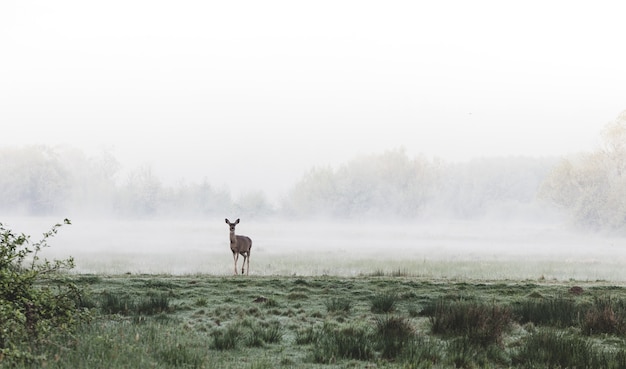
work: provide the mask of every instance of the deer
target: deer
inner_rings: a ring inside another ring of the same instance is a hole
[[[232,223],[226,218],[225,221],[229,226],[230,230],[230,247],[233,254],[234,264],[234,274],[237,275],[237,264],[239,255],[242,255],[244,258],[242,265],[242,276],[244,272],[247,259],[247,270],[245,270],[246,275],[248,275],[249,269],[250,254],[252,243],[252,241],[249,237],[235,234],[235,226],[240,223],[240,219],[238,219]]]

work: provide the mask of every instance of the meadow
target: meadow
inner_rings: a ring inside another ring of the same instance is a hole
[[[71,279],[89,293],[82,303],[92,311],[92,319],[71,336],[59,337],[43,349],[41,366],[50,368],[414,368],[626,368],[626,288],[609,282],[509,281],[468,281],[436,280],[379,271],[369,275],[354,277],[319,276],[315,277],[259,277],[188,275],[75,275]]]
[[[242,226],[240,232],[251,236],[254,242],[249,276],[234,275],[224,220],[207,226],[205,222],[74,222],[55,237],[52,247],[45,250],[45,258],[76,256],[76,269],[61,280],[72,282],[84,292],[80,304],[90,317],[74,333],[53,335],[36,348],[34,363],[25,363],[20,367],[73,368],[601,368],[626,368],[626,298],[623,243],[622,239],[564,232],[557,228],[536,225],[457,223],[413,225],[399,224],[294,223],[280,222]]]

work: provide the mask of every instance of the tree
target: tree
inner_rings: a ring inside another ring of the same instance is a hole
[[[98,214],[111,214],[114,209],[114,201],[117,190],[116,179],[121,165],[110,152],[105,151],[93,156],[87,156],[83,151],[70,147],[63,147],[58,150],[68,178],[68,195],[64,207],[74,212],[81,211]]]
[[[151,166],[147,165],[142,165],[130,173],[126,183],[121,192],[119,206],[118,210],[124,213],[128,213],[132,215],[152,215],[156,214],[158,209],[161,204],[163,195],[163,191],[161,183],[152,170]]]
[[[283,207],[289,213],[302,216],[321,215],[329,215],[337,217],[365,217],[385,215],[416,217],[432,195],[437,182],[438,171],[435,164],[422,157],[410,159],[402,148],[375,155],[361,156],[341,166],[336,170],[329,168],[315,168],[305,175],[294,187],[286,198]]]
[[[436,214],[464,218],[471,218],[488,216],[494,213],[499,217],[506,213],[521,209],[535,203],[537,191],[543,181],[554,165],[554,160],[521,157],[497,157],[474,159],[466,163],[461,163],[445,166],[440,182],[441,186],[430,210]]]
[[[547,178],[540,189],[540,197],[569,213],[575,224],[596,230],[624,230],[626,226],[626,111],[623,111],[615,121],[607,125],[602,132],[603,146],[595,151],[564,159],[552,172]]]
[[[0,198],[0,209],[14,211],[24,211],[30,214],[46,214],[61,210],[66,203],[69,191],[69,180],[67,171],[63,165],[56,150],[43,146],[29,146],[24,148],[14,149],[3,149],[0,153]]]
[[[266,196],[263,192],[259,191],[245,193],[239,197],[234,207],[238,214],[245,217],[261,217],[271,215],[273,211],[272,207],[268,201]]]

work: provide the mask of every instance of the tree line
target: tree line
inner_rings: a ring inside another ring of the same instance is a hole
[[[477,159],[461,163],[450,163],[424,156],[410,157],[402,148],[355,158],[337,167],[314,167],[295,183],[278,204],[271,204],[262,191],[246,194],[234,200],[228,190],[213,187],[209,179],[196,183],[165,186],[148,165],[139,166],[120,179],[120,163],[108,152],[89,157],[79,150],[65,147],[32,146],[0,149],[0,213],[19,212],[32,215],[53,214],[82,211],[106,215],[147,217],[171,214],[197,216],[235,213],[248,217],[284,216],[300,218],[322,217],[343,218],[357,218],[380,217],[412,219],[439,217],[469,219],[491,216],[500,217],[534,216],[549,208],[559,208],[574,224],[597,230],[603,229],[618,230],[626,228],[626,111],[601,132],[603,145],[594,151],[563,158],[502,157]]]

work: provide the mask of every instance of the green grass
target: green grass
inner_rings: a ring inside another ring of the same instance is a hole
[[[507,305],[493,303],[489,304],[471,301],[471,302],[460,301],[450,302],[442,300],[436,302],[436,307],[432,309],[433,313],[429,318],[431,325],[431,331],[435,334],[457,336],[461,336],[466,338],[473,344],[487,346],[491,344],[497,344],[501,343],[505,332],[510,328],[511,322],[511,314],[510,309]]]
[[[386,292],[379,293],[373,296],[371,303],[371,311],[374,313],[388,313],[392,312],[395,308],[396,303],[398,299],[398,294],[388,292],[384,291]]]
[[[329,313],[334,312],[344,312],[348,313],[351,309],[352,308],[352,304],[351,300],[341,297],[343,298],[330,298],[330,299],[326,301],[326,308]]]
[[[36,362],[17,363],[17,368],[254,368],[455,368],[542,368],[587,367],[626,368],[626,288],[602,282],[434,280],[407,275],[388,274],[356,277],[245,277],[137,275],[101,276],[73,276],[89,293],[92,319],[71,336],[57,336],[38,347]],[[567,293],[574,286],[583,286],[584,294]]]

